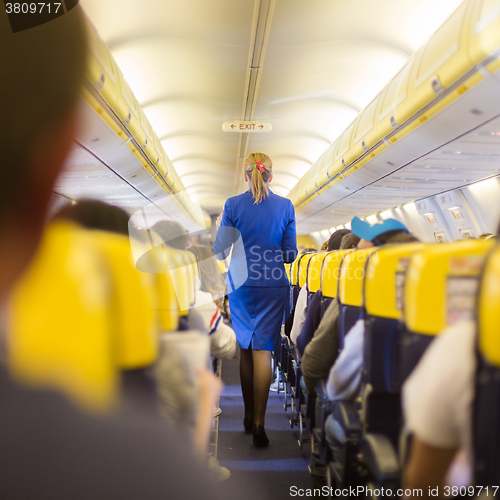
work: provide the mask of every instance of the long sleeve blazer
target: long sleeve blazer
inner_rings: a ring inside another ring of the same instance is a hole
[[[225,259],[232,249],[229,271],[226,282],[230,291],[242,286],[268,287],[273,286],[284,286],[288,284],[284,263],[292,263],[297,256],[296,237],[295,212],[291,201],[269,191],[269,197],[258,204],[254,203],[251,191],[249,191],[226,200],[221,224],[213,248],[214,252],[219,259]]]

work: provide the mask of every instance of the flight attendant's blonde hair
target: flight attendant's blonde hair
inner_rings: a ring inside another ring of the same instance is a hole
[[[253,153],[245,160],[245,173],[251,178],[251,189],[255,205],[264,200],[269,196],[268,185],[272,172],[272,161],[266,154],[256,152],[258,153]]]

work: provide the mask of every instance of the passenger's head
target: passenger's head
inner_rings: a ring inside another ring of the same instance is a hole
[[[479,239],[483,239],[485,240],[490,239],[495,237],[495,235],[491,233],[486,232],[486,233],[481,234],[479,237]]]
[[[215,257],[211,249],[205,246],[192,246],[187,249],[196,256],[199,270],[201,285],[200,289],[204,292],[210,293],[213,296],[214,300],[224,298],[225,288],[221,273]]]
[[[406,243],[418,241],[415,237],[411,235],[405,225],[395,219],[387,219],[381,222],[373,224],[363,221],[357,217],[353,217],[351,224],[352,232],[361,239],[356,248],[362,249],[389,244],[400,243]]]
[[[325,251],[328,250],[328,240],[324,242],[323,243],[320,248],[321,251]]]
[[[245,181],[249,182],[255,204],[259,203],[267,198],[269,194],[268,189],[268,185],[272,178],[272,161],[268,156],[262,153],[253,153],[245,160]]]
[[[127,213],[122,209],[97,200],[91,200],[85,199],[79,201],[75,204],[70,204],[64,207],[56,214],[55,218],[61,218],[73,220],[88,229],[94,229],[113,232],[121,234],[128,235],[128,225],[129,217]]]
[[[54,182],[72,145],[77,123],[77,101],[83,81],[86,62],[86,39],[81,8],[77,6],[58,18],[36,27],[13,33],[5,11],[0,16],[0,108],[2,115],[0,122],[0,149],[2,156],[2,166],[0,170],[0,185],[2,189],[0,200],[0,297],[4,294],[28,262],[37,247],[45,220]]]
[[[188,234],[181,224],[175,221],[165,220],[156,223],[151,229],[158,234],[164,243],[171,248],[182,250],[187,250],[188,246]]]
[[[306,247],[301,250],[300,255],[302,255],[308,253],[312,253],[317,252],[317,249],[312,247]]]
[[[340,245],[339,250],[350,249],[358,248],[357,247],[360,241],[360,238],[351,232],[350,232],[344,236]]]
[[[343,229],[333,232],[328,241],[328,251],[336,250],[340,249],[340,246],[344,237],[349,234],[351,233],[351,231],[347,229]]]

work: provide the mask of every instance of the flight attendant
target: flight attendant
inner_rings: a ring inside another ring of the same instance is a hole
[[[232,323],[241,349],[240,376],[245,409],[244,422],[245,432],[253,434],[253,444],[257,447],[267,446],[269,442],[264,428],[266,409],[272,373],[271,366],[271,355],[278,347],[286,302],[288,298],[288,280],[283,263],[292,263],[297,254],[296,241],[295,210],[291,201],[273,193],[269,188],[272,177],[272,161],[266,154],[254,153],[246,159],[244,176],[249,188],[245,193],[228,199],[225,204],[223,213],[217,221],[219,227],[214,246],[214,252],[220,260],[226,258],[232,248],[231,260],[226,280]]]

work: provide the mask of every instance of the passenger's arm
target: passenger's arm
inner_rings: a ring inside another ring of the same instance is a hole
[[[198,374],[199,378],[199,402],[197,419],[195,433],[195,451],[200,460],[205,461],[207,456],[211,433],[213,426],[213,413],[216,402],[221,390],[221,380],[208,370],[199,370]]]
[[[237,239],[237,231],[232,220],[232,216],[230,203],[230,199],[228,199],[225,204],[221,222],[217,232],[216,238],[213,247],[213,251],[218,260],[225,260],[229,255],[232,246]]]
[[[457,452],[457,448],[441,448],[429,445],[417,437],[414,437],[411,448],[410,459],[404,473],[404,489],[412,489],[422,490],[423,494],[419,494],[418,497],[429,497],[429,488],[433,489],[438,488],[439,497],[443,498],[444,494],[445,476]],[[416,494],[411,497],[418,496]]]
[[[330,370],[327,383],[327,392],[329,400],[348,400],[357,398],[360,394],[362,378],[364,342],[364,320],[358,320],[348,333],[345,338],[344,348]]]
[[[403,385],[402,392],[405,425],[414,437],[414,443],[411,449],[406,477],[409,484],[415,485],[432,483],[434,487],[442,482],[457,449],[467,449],[467,434],[470,434],[470,417],[474,394],[475,361],[474,354],[475,328],[473,323],[464,323],[455,325],[437,337],[428,348],[413,372]]]
[[[329,306],[313,338],[306,348],[303,355],[301,367],[308,390],[312,393],[315,389],[315,384],[317,379],[327,377],[331,366],[333,365],[337,357],[338,351],[337,324],[339,309],[336,299]]]
[[[315,332],[318,327],[320,322],[321,298],[320,294],[316,293],[310,301],[307,307],[305,317],[300,334],[297,338],[296,344],[301,356],[303,355],[306,347],[313,337]]]
[[[217,308],[212,319],[209,332],[211,345],[211,351],[212,355],[219,359],[229,359],[233,358],[236,351],[236,336],[232,328],[224,323],[220,312]]]
[[[288,215],[288,222],[283,235],[282,244],[283,259],[285,263],[292,263],[296,258],[298,253],[297,246],[295,212],[293,205],[289,200]]]
[[[290,333],[290,337],[291,341],[295,344],[297,343],[297,339],[302,329],[306,316],[307,294],[307,288],[305,284],[301,289],[299,293],[295,307],[295,309],[292,328]]]

